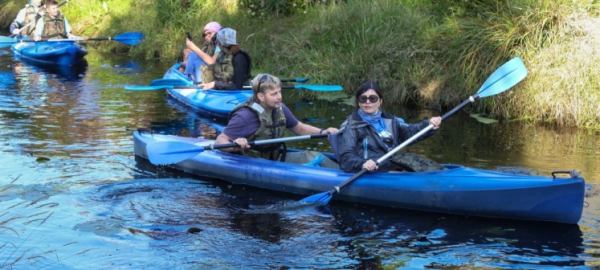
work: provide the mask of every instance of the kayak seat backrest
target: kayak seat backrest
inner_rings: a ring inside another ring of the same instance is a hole
[[[328,139],[330,143],[331,148],[336,160],[339,160],[339,151],[341,146],[340,144],[342,140],[341,135],[342,137],[342,132],[336,132],[338,133],[328,135]]]

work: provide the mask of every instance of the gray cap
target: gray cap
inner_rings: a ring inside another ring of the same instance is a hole
[[[236,40],[236,31],[230,28],[225,28],[220,30],[217,34],[217,39],[219,43],[223,46],[228,46],[237,45]]]

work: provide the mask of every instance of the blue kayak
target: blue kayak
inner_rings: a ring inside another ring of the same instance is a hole
[[[73,66],[80,63],[88,52],[84,48],[72,41],[48,41],[46,42],[18,42],[12,45],[11,46],[13,53],[17,58],[30,64],[47,66],[51,65],[64,66]]]
[[[177,63],[166,72],[162,79],[153,80],[149,86],[126,86],[125,89],[130,90],[142,91],[153,90],[161,90],[166,89],[168,94],[180,102],[203,114],[203,115],[220,119],[225,119],[231,110],[241,103],[245,101],[253,95],[252,91],[249,86],[244,86],[244,89],[236,90],[203,90],[185,75],[177,69],[182,65]],[[320,92],[336,92],[344,90],[341,85],[319,85],[297,84],[295,85],[281,85],[282,89],[306,90]],[[287,82],[304,82],[309,79],[301,78],[287,79]]]
[[[566,223],[575,224],[581,218],[584,201],[585,189],[584,179],[575,175],[568,177],[553,177],[510,174],[470,168],[458,165],[445,164],[446,170],[423,172],[385,173],[367,173],[340,191],[333,199],[356,203],[362,203],[388,207],[473,216]],[[235,184],[239,184],[302,195],[311,195],[329,190],[333,187],[339,185],[354,175],[335,169],[308,166],[253,158],[215,150],[204,151],[192,158],[168,166],[196,175],[221,179]],[[183,142],[200,146],[206,146],[215,142],[211,140],[145,133],[135,131],[133,135],[134,139],[134,151],[137,156],[148,159],[147,145],[158,142]]]
[[[156,80],[166,84],[175,84],[177,88],[167,88],[167,93],[175,99],[208,117],[223,119],[227,118],[229,112],[239,104],[245,101],[252,96],[252,90],[206,90],[200,89],[194,85],[194,82],[185,75],[177,70],[181,64],[177,63],[166,72],[162,80]],[[185,89],[186,85],[191,87]]]

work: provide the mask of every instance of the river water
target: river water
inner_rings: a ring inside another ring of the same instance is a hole
[[[198,136],[207,128],[221,129],[222,125],[188,110],[165,96],[164,91],[124,91],[124,85],[146,85],[153,79],[160,78],[169,65],[150,62],[134,62],[124,57],[90,52],[87,67],[60,75],[21,64],[14,60],[9,49],[0,50],[0,247],[0,269],[366,269],[551,268],[566,267],[580,269],[600,267],[600,208],[596,186],[600,179],[600,133],[570,129],[560,129],[517,123],[483,124],[463,111],[447,119],[436,136],[410,148],[442,163],[456,163],[479,168],[518,173],[547,175],[556,170],[580,170],[588,185],[583,217],[577,226],[445,215],[333,202],[327,206],[264,212],[264,208],[276,207],[301,197],[230,184],[222,180],[200,178],[150,164],[133,155],[132,129],[148,127],[159,133]],[[319,126],[338,126],[352,109],[346,102],[321,93],[318,99],[308,99],[291,90],[285,90],[283,99],[301,120]],[[405,110],[388,104],[387,108],[411,123],[441,113]],[[294,143],[293,147],[328,150],[321,140]]]

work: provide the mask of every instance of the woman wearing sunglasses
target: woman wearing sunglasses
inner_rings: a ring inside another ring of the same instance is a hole
[[[435,128],[414,141],[415,143],[434,134],[441,122],[441,117],[434,117],[419,124],[407,124],[395,116],[380,109],[383,102],[381,87],[374,82],[366,82],[355,91],[356,109],[342,125],[338,142],[338,155],[340,168],[346,172],[357,172],[363,169],[370,171],[395,171],[399,170],[390,160],[377,165],[375,161],[410,137],[431,124]]]
[[[212,81],[203,81],[201,87],[205,90],[213,89],[222,90],[236,90],[243,89],[243,86],[248,84],[251,77],[251,60],[249,55],[240,48],[236,41],[236,31],[230,28],[224,28],[219,31],[216,36],[216,43],[221,51],[216,59],[208,55],[195,45],[191,40],[187,39],[186,42],[187,46],[203,60],[208,65],[214,64],[214,76],[216,78]]]
[[[183,50],[184,56],[183,64],[185,64],[185,69],[183,73],[194,81],[201,82],[209,82],[214,81],[214,65],[208,65],[194,52],[190,49],[187,48]],[[205,42],[200,50],[213,58],[215,62],[220,51],[220,50],[216,44],[216,35],[222,28],[218,22],[210,22],[204,26],[202,36]]]

